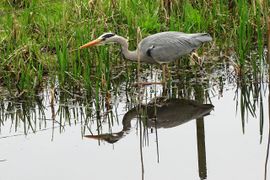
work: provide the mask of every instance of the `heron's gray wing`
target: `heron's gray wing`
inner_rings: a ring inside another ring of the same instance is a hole
[[[141,48],[145,55],[149,56],[157,62],[160,63],[168,63],[177,59],[181,56],[188,54],[199,47],[203,41],[205,43],[205,39],[204,35],[208,35],[204,33],[191,34],[177,33],[168,33],[166,34],[161,34],[158,36],[152,36],[144,40],[146,41],[142,43]]]

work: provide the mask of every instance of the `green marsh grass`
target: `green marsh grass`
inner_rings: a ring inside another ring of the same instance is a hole
[[[118,47],[100,48],[93,48],[85,50],[76,50],[81,45],[97,37],[104,32],[112,31],[129,38],[131,50],[136,47],[137,27],[141,29],[142,37],[161,31],[171,30],[189,32],[209,32],[214,38],[214,44],[222,49],[233,48],[238,57],[237,65],[242,69],[249,63],[249,54],[253,49],[258,52],[259,58],[251,63],[255,74],[261,71],[262,58],[265,45],[264,37],[266,32],[265,17],[269,10],[261,5],[261,1],[248,2],[243,0],[238,0],[233,3],[221,0],[203,1],[185,0],[180,2],[175,0],[169,1],[162,0],[148,1],[144,0],[120,1],[108,0],[98,1],[78,0],[65,2],[38,0],[27,1],[21,0],[14,1],[6,0],[0,3],[1,7],[0,11],[1,15],[0,20],[3,25],[0,30],[1,69],[0,74],[4,85],[11,87],[19,86],[20,91],[26,90],[30,91],[39,87],[38,84],[42,83],[42,76],[53,76],[57,75],[62,85],[73,84],[88,89],[98,86],[105,91],[111,88],[110,82],[115,65],[123,63]],[[210,45],[205,46],[209,48],[199,49],[200,54],[209,49]],[[131,69],[135,69],[135,65],[130,65]],[[30,80],[36,77],[35,81]]]

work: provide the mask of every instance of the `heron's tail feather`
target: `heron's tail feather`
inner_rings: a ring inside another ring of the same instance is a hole
[[[195,33],[193,37],[203,43],[204,42],[208,42],[212,41],[212,37],[207,33],[196,33],[196,35]]]

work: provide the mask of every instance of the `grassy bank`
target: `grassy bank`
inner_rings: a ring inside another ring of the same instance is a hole
[[[110,31],[129,38],[131,49],[135,48],[137,43],[137,28],[140,28],[143,37],[153,33],[164,31],[207,32],[213,36],[214,41],[211,45],[207,45],[200,49],[200,54],[206,53],[211,47],[215,49],[207,54],[208,59],[221,53],[229,56],[232,52],[236,52],[235,64],[240,70],[241,75],[246,73],[248,67],[252,67],[252,73],[260,74],[264,62],[263,57],[267,29],[266,22],[269,7],[268,1],[220,0],[203,1],[187,0],[180,1],[172,0],[156,0],[152,1],[144,0],[117,0],[75,0],[71,1],[39,0],[2,0],[0,4],[0,84],[11,90],[15,90],[20,93],[37,93],[47,80],[53,86],[57,83],[62,87],[69,86],[93,90],[97,92],[101,89],[105,91],[111,88],[111,79],[119,73],[123,64],[123,60],[117,47],[107,46],[80,51],[76,49],[81,45],[105,32]],[[137,66],[128,62],[123,77],[127,79]],[[250,58],[252,53],[256,51],[254,57]]]

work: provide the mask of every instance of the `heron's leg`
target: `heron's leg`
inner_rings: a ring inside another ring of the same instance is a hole
[[[167,64],[161,64],[162,68],[162,81],[160,82],[138,82],[133,84],[133,86],[138,87],[139,87],[150,85],[155,85],[153,84],[161,85],[159,84],[163,85],[166,85],[166,80],[167,82],[166,76],[166,72]]]
[[[167,77],[166,81],[171,79],[171,73],[170,75],[169,65],[167,64],[165,65],[166,69],[166,79]]]
[[[202,66],[203,60],[197,53],[196,51],[193,51],[191,55],[191,57],[196,64],[196,62],[200,65],[198,66]],[[194,57],[195,57],[195,58],[194,59]],[[195,59],[196,59],[196,60],[195,61]]]
[[[166,80],[166,64],[162,64],[162,82],[164,82],[165,84]]]

